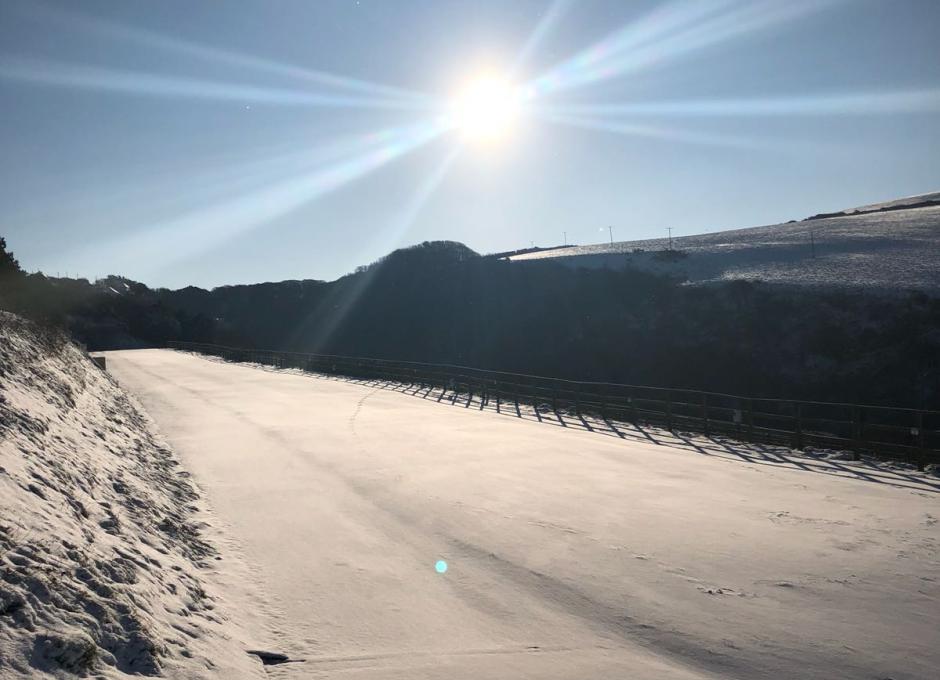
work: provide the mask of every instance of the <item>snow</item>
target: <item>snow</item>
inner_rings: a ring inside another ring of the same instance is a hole
[[[294,662],[268,667],[269,676],[408,679],[531,678],[854,678],[933,679],[940,664],[939,479],[896,466],[794,455],[790,451],[616,425],[616,433],[602,423],[504,408],[502,414],[412,387],[367,384],[214,361],[181,352],[143,350],[107,353],[108,365],[123,386],[137,395],[203,490],[228,546],[223,563],[233,567],[226,594],[257,647],[286,655]]]
[[[887,209],[897,209],[902,207],[932,202],[940,200],[940,192],[931,192],[933,193],[920,194],[883,202],[861,206],[856,208],[848,209],[842,212],[847,214],[880,210]]]
[[[684,275],[694,282],[736,279],[758,279],[770,282],[806,285],[843,285],[874,288],[940,290],[940,207],[919,208],[821,219],[679,237],[674,238],[674,248],[686,252],[689,257],[674,263],[661,262],[649,251],[661,251],[668,247],[667,239],[658,239],[569,247],[510,257],[514,261],[552,259],[572,266],[621,268],[626,266]],[[636,247],[648,252],[634,254]]]
[[[221,556],[203,526],[207,517],[195,487],[142,413],[106,374],[59,334],[42,331],[12,315],[0,311],[0,678],[59,677],[92,673],[102,678],[163,674],[176,678],[261,677],[261,665],[245,654],[238,627],[229,618],[220,585],[213,585]]]

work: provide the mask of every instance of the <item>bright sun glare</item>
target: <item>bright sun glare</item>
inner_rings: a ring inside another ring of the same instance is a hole
[[[453,117],[456,128],[469,138],[487,140],[503,137],[512,126],[519,112],[520,104],[518,90],[507,80],[491,76],[483,76],[471,81],[457,96],[453,105]]]

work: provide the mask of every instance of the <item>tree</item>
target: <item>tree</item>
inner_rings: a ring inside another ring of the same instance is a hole
[[[12,253],[7,250],[5,239],[0,236],[0,280],[4,280],[9,278],[21,276],[23,273],[19,265]]]

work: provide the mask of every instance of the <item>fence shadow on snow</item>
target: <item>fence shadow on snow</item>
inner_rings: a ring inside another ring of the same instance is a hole
[[[940,462],[940,412],[909,409],[820,402],[752,398],[688,390],[574,381],[437,364],[242,349],[195,343],[170,343],[171,348],[278,369],[294,369],[329,378],[390,390],[457,407],[488,411],[566,428],[582,429],[606,436],[692,450],[700,454],[765,465],[847,476],[924,491],[940,491],[940,484],[912,471],[913,465],[923,470],[926,464]]]

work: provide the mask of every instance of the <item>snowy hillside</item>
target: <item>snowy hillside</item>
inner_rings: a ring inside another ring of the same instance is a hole
[[[920,207],[928,207],[932,205],[940,204],[940,192],[931,192],[933,193],[921,194],[907,197],[848,209],[839,212],[845,215],[849,215],[891,210],[908,209]]]
[[[218,553],[202,535],[199,498],[187,475],[152,431],[150,423],[115,383],[58,333],[42,331],[10,314],[0,311],[0,677],[60,677],[64,674],[116,677],[165,674],[176,678],[250,677],[261,670],[236,642],[207,577]]]
[[[693,282],[740,279],[811,285],[835,285],[884,289],[914,289],[940,292],[940,206],[900,209],[889,207],[909,201],[924,203],[940,198],[940,194],[930,194],[899,201],[853,209],[840,216],[675,238],[673,248],[685,252],[685,256],[672,260],[661,253],[669,247],[666,238],[572,247],[513,256],[514,261],[553,258],[573,266],[622,268],[628,266],[682,276]]]

